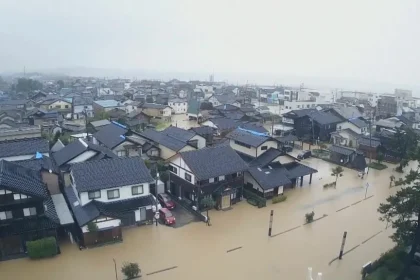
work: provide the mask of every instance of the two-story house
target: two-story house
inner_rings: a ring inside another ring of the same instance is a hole
[[[105,159],[75,164],[71,166],[71,186],[65,188],[65,193],[69,204],[73,211],[74,216],[78,226],[77,232],[77,236],[81,246],[92,246],[100,243],[123,240],[121,226],[139,225],[152,221],[154,216],[155,201],[150,193],[150,186],[154,181],[143,161],[138,157],[134,158],[123,158]],[[92,230],[93,227],[98,230]]]
[[[3,159],[9,161],[13,161],[30,159],[35,157],[38,155],[49,156],[49,143],[47,139],[41,138],[28,138],[26,139],[19,139],[3,141],[0,142],[0,160]]]
[[[279,144],[277,140],[269,136],[265,133],[260,133],[245,129],[239,128],[230,133],[225,137],[229,139],[229,144],[245,161],[249,161],[259,156],[271,148],[277,149]]]
[[[205,197],[209,196],[215,200],[217,209],[226,209],[241,199],[244,181],[243,180],[243,172],[249,167],[230,146],[216,146],[193,151],[182,152],[172,157],[169,162],[170,178],[170,185],[167,191],[179,198],[190,201],[192,205],[198,208],[200,207],[200,200]]]
[[[186,100],[180,99],[170,99],[168,102],[168,106],[170,106],[175,114],[186,114],[188,110],[188,104]]]
[[[72,100],[72,118],[75,119],[84,119],[87,115],[88,119],[94,117],[93,108],[93,99],[90,97],[84,97],[78,96],[80,97],[74,97]]]
[[[41,177],[41,173],[12,162],[1,160],[0,163],[0,260],[24,256],[27,251],[26,246],[26,242],[35,240],[46,237],[57,237],[57,229],[60,225],[60,221],[46,185]]]
[[[170,119],[172,114],[172,108],[167,105],[165,105],[154,103],[146,103],[141,106],[141,112],[153,118],[166,119]]]
[[[49,110],[64,112],[71,112],[72,110],[72,102],[66,99],[62,98],[50,98],[38,103],[39,108],[46,111],[51,111]]]

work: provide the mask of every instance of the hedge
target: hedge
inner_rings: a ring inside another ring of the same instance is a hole
[[[288,197],[284,195],[280,195],[272,198],[272,203],[274,204],[282,202],[286,200],[287,198]]]
[[[47,257],[51,257],[57,255],[58,251],[57,250],[57,246],[56,239],[53,237],[48,237],[46,238],[45,238],[33,241],[29,241],[26,243],[28,254],[28,256],[32,259],[38,259]]]
[[[259,207],[257,208],[261,208],[266,206],[266,199],[256,194],[249,190],[245,189],[243,189],[243,196],[253,205],[255,205]]]

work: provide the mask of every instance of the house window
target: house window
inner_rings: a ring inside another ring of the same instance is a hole
[[[139,207],[140,217],[140,221],[145,221],[146,219],[146,207],[141,207],[140,209]]]
[[[37,213],[36,208],[34,207],[30,207],[32,208],[25,208],[23,209],[23,213],[25,217],[31,216],[35,216]]]
[[[126,150],[122,150],[124,151],[117,151],[117,155],[120,157],[126,157],[127,155],[127,154]]]
[[[209,181],[209,183],[213,183],[214,182],[214,178],[210,178]]]
[[[91,199],[96,199],[101,197],[101,191],[90,191],[92,192],[88,192],[88,198]]]
[[[173,173],[177,174],[177,168],[171,165],[170,164],[168,169]]]
[[[141,185],[137,186],[133,186],[132,189],[132,195],[139,195],[144,193],[143,186],[144,185]]]
[[[221,176],[219,176],[219,181],[221,181],[225,180],[225,176],[223,175]]]
[[[218,182],[219,181],[219,177],[215,177],[214,180],[214,182]]]
[[[69,108],[69,105],[65,105],[65,108]]]
[[[249,145],[235,140],[235,142],[234,140],[235,144],[248,148],[248,149],[252,147]]]
[[[4,212],[0,212],[0,220],[12,219],[13,218],[12,211],[2,211]]]
[[[187,181],[191,182],[192,178],[190,174],[186,173],[185,172],[184,177]]]
[[[114,189],[116,190],[108,190],[107,193],[108,199],[116,199],[120,197],[119,189]]]
[[[267,146],[263,146],[262,145],[261,150],[267,150]]]

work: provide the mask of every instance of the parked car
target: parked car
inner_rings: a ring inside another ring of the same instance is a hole
[[[171,211],[169,209],[165,208],[161,208],[159,211],[159,219],[166,225],[170,225],[175,224],[175,218]]]
[[[300,159],[304,159],[308,158],[312,156],[312,154],[310,150],[305,150],[298,154],[297,158]]]
[[[162,194],[158,194],[158,197],[157,195],[158,200],[164,208],[170,209],[174,209],[175,208],[175,204],[173,200],[172,200],[170,196],[164,193],[160,193]]]

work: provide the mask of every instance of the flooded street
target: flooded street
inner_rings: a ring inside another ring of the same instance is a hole
[[[389,179],[393,166],[383,171],[372,170],[363,180],[357,177],[357,171],[345,169],[343,177],[338,179],[337,188],[324,190],[322,186],[335,180],[330,174],[331,164],[313,157],[303,162],[318,169],[319,173],[314,174],[312,185],[308,185],[308,179],[304,181],[304,186],[284,192],[288,197],[285,202],[273,205],[270,201],[267,207],[258,209],[243,201],[233,206],[232,211],[210,211],[212,227],[198,221],[176,229],[164,226],[145,226],[136,228],[124,229],[123,235],[124,239],[123,243],[79,251],[76,245],[66,244],[61,245],[62,254],[52,259],[33,261],[26,259],[13,260],[0,263],[0,279],[59,279],[63,280],[78,279],[115,279],[113,258],[117,261],[118,279],[124,279],[119,269],[124,261],[138,262],[142,270],[143,279],[213,279],[239,279],[252,280],[291,279],[295,280],[306,279],[307,267],[313,267],[314,274],[322,271],[324,280],[351,280],[360,279],[360,270],[362,265],[375,259],[393,245],[388,237],[393,229],[385,229],[385,223],[379,221],[377,210],[379,203],[384,201],[395,189],[389,189]],[[344,230],[348,232],[345,251],[355,248],[345,255],[341,261],[335,261],[329,266],[330,261],[338,256]],[[304,214],[314,210],[316,219],[326,216],[308,225],[304,225]],[[267,237],[270,209],[274,209],[273,237]],[[366,181],[370,184],[367,194],[368,199],[364,200]],[[394,174],[398,179],[402,174]]]

